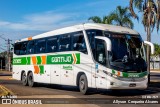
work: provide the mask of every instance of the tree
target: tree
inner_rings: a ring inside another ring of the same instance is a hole
[[[133,7],[134,6],[139,10],[142,12],[143,16],[142,20],[142,24],[144,25],[145,30],[147,33],[147,41],[149,41],[150,43],[151,39],[151,32],[154,30],[155,24],[157,28],[157,32],[159,31],[160,21],[160,0],[130,0],[130,6],[129,6],[132,16],[135,16],[133,17],[138,19],[138,15],[136,14],[135,13]],[[147,46],[147,63],[148,67],[147,70],[150,71],[150,48],[151,47]],[[150,82],[150,78],[149,76],[148,82]]]
[[[134,27],[134,25],[131,19],[132,18],[132,14],[131,16],[129,9],[126,7],[124,8],[120,6],[117,6],[116,10],[108,15],[109,18],[110,16],[110,20],[111,19],[113,24],[125,27],[132,28]]]
[[[154,43],[155,51],[156,52],[152,55],[150,56],[152,56],[151,59],[157,57],[159,57],[160,59],[160,45]],[[154,59],[153,61],[153,65],[152,65],[154,69]],[[160,67],[160,63],[159,61],[159,65]]]
[[[160,45],[156,44],[154,44],[155,50],[154,56],[160,56]]]
[[[91,17],[87,20],[91,20],[95,23],[112,24],[117,25],[125,27],[132,28],[134,27],[134,25],[131,19],[132,16],[131,15],[128,8],[127,7],[123,8],[121,6],[117,6],[116,10],[111,13],[107,16],[104,16],[102,20],[100,17],[96,16]]]
[[[91,17],[87,20],[90,20],[94,22],[95,23],[109,24],[112,24],[112,22],[110,18],[111,17],[105,16],[101,19],[99,16],[94,16],[92,17]]]

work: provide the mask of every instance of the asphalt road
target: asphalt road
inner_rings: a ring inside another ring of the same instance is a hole
[[[27,97],[34,96],[42,96],[40,97],[46,96],[50,97],[51,96],[57,96],[60,98],[66,96],[66,97],[68,96],[71,98],[142,98],[142,96],[159,96],[160,99],[160,73],[151,73],[151,79],[152,81],[148,89],[144,90],[124,90],[116,92],[107,91],[103,90],[98,90],[94,89],[88,94],[90,95],[82,95],[77,88],[78,87],[64,86],[54,85],[40,84],[35,87],[33,87],[23,86],[20,81],[10,79],[6,79],[0,78],[0,84],[4,86],[13,92],[19,97],[23,96]],[[96,104],[99,106],[104,106],[106,105],[100,104]],[[4,76],[8,78],[11,76],[6,75],[8,76]],[[114,106],[113,104],[112,106]],[[156,106],[158,106],[157,104]]]

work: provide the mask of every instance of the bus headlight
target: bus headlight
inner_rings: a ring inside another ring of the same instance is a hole
[[[109,76],[116,78],[119,77],[117,75],[113,74],[110,73],[104,70],[102,71]]]
[[[148,75],[147,75],[143,77],[146,78],[144,79],[148,78]]]
[[[119,76],[112,74],[112,77],[117,78]]]

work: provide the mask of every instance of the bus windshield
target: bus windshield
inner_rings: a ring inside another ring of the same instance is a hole
[[[140,35],[127,34],[123,33],[117,33],[100,30],[87,30],[87,35],[89,39],[90,44],[93,54],[93,55],[96,61],[95,48],[94,42],[96,44],[94,40],[95,36],[104,36],[110,39],[111,41],[112,46],[111,47],[111,51],[109,51],[105,54],[107,54],[107,62],[106,66],[111,69],[113,69],[125,72],[143,72],[147,70],[146,57],[145,55],[144,44],[142,40]]]
[[[144,46],[141,37],[137,35],[123,34],[119,34],[113,33],[111,34],[105,33],[105,36],[109,38],[111,38],[110,39],[112,43],[112,49],[110,53],[109,51],[109,59],[111,66],[114,66],[119,68],[124,71],[129,71],[127,70],[134,71],[145,71],[146,67],[146,59],[144,50]]]

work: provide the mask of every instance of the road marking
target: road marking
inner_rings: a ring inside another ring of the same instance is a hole
[[[2,93],[0,93],[0,96],[13,95],[15,94],[10,90],[5,87],[6,86],[0,85],[0,90],[2,90]]]
[[[152,73],[160,73],[160,71],[149,71]]]
[[[8,93],[4,90],[2,86],[0,84],[0,89],[2,92],[1,94],[0,92],[0,96],[8,95]]]

